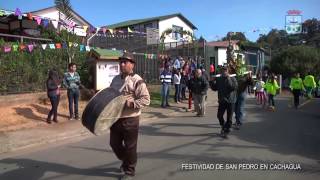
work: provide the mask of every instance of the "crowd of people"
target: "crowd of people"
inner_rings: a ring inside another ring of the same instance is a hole
[[[175,88],[174,102],[178,103],[188,99],[188,109],[192,110],[192,101],[194,105],[194,111],[198,117],[203,117],[205,114],[207,94],[209,87],[213,90],[218,92],[218,101],[219,105],[217,115],[221,128],[221,135],[225,137],[230,131],[232,124],[232,118],[235,113],[235,119],[234,128],[239,130],[243,122],[245,102],[248,93],[248,89],[253,88],[255,95],[257,105],[262,105],[263,108],[267,107],[268,110],[275,111],[276,107],[275,96],[279,93],[280,87],[278,83],[279,79],[275,74],[267,71],[256,75],[255,81],[250,71],[246,75],[237,77],[229,74],[227,65],[219,67],[219,76],[215,76],[214,67],[210,67],[210,74],[208,75],[205,70],[203,65],[196,64],[193,60],[185,61],[181,57],[177,57],[171,66],[170,61],[165,62],[163,71],[161,72],[160,79],[162,86],[161,90],[162,100],[161,106],[165,108],[170,106],[168,99],[171,83]],[[310,99],[317,86],[315,79],[310,73],[302,80],[297,72],[294,77],[291,78],[290,88],[294,98],[294,106],[297,110],[299,106],[299,99],[304,93]],[[186,88],[189,93],[189,97],[186,99]],[[224,116],[225,112],[227,112],[227,118],[225,121]],[[320,79],[318,83],[320,87]]]
[[[229,68],[227,65],[217,68],[220,74],[216,74],[214,67],[210,66],[210,74],[207,73],[203,65],[191,59],[184,61],[183,57],[178,57],[173,61],[168,60],[164,61],[163,69],[160,75],[162,102],[161,106],[165,108],[170,106],[169,99],[170,86],[174,85],[175,91],[174,102],[179,103],[184,100],[188,100],[188,109],[192,109],[192,101],[197,117],[203,117],[206,113],[207,92],[209,88],[218,92],[218,108],[217,115],[221,128],[221,136],[226,138],[230,130],[234,113],[235,119],[234,129],[239,130],[243,123],[245,101],[248,91],[248,87],[254,87],[257,104],[265,106],[268,100],[269,110],[275,111],[275,97],[280,88],[277,81],[277,75],[266,72],[257,75],[257,79],[254,81],[251,71],[242,76],[237,76],[233,74],[229,74]],[[122,162],[120,169],[123,174],[122,179],[131,179],[135,174],[135,169],[137,161],[137,144],[140,114],[142,108],[150,104],[150,96],[146,85],[142,78],[133,72],[135,61],[131,53],[125,53],[119,59],[121,74],[116,76],[112,81],[110,87],[118,90],[126,96],[126,101],[120,118],[110,127],[110,145],[116,156]],[[52,107],[47,118],[47,122],[51,124],[51,120],[57,123],[57,112],[61,93],[60,89],[62,85],[67,89],[67,93],[69,104],[69,120],[79,119],[78,105],[80,93],[79,89],[81,85],[80,77],[76,70],[76,64],[70,62],[68,70],[61,79],[58,72],[54,70],[49,71],[47,82],[47,94],[50,100]],[[314,91],[317,86],[314,76],[310,73],[302,80],[298,72],[291,79],[290,86],[294,99],[295,108],[299,107],[299,99],[301,95],[305,93],[308,98],[311,98]],[[227,117],[225,121],[224,117],[225,112],[227,112]],[[188,99],[186,95],[187,90],[189,93]],[[320,79],[318,84],[320,87]]]

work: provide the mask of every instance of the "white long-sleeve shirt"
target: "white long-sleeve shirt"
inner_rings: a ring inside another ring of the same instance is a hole
[[[178,76],[178,74],[174,74],[174,76],[173,80],[174,84],[180,84],[181,77],[180,73]]]

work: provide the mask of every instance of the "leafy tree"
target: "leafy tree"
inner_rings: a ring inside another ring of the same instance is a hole
[[[320,75],[320,50],[314,47],[307,46],[301,45],[303,46],[292,46],[285,49],[275,55],[272,59],[270,65],[271,65],[271,69],[273,72],[282,74],[285,77],[292,77],[292,76],[295,72],[299,72],[303,75],[307,74],[309,72],[316,76]]]
[[[55,38],[67,44],[67,48],[66,48],[68,56],[68,63],[71,63],[74,59],[76,51],[78,48],[71,44],[70,45],[67,43],[71,42],[79,44],[80,40],[81,41],[79,37],[76,35],[69,32],[65,30],[60,31],[59,26],[58,28],[58,32],[59,32],[58,36],[55,36]],[[72,9],[71,5],[70,0],[55,0],[54,2],[57,9],[65,16],[65,20],[71,20],[74,18],[72,13]],[[65,26],[65,29],[69,28]]]
[[[245,35],[243,34],[245,33],[239,32],[229,32],[226,36],[222,38],[222,41],[228,41],[229,39],[233,40],[246,41],[247,41],[247,39]]]

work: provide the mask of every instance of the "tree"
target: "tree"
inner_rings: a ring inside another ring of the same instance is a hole
[[[224,41],[228,41],[229,39],[232,40],[247,41],[247,39],[245,35],[243,34],[245,33],[239,32],[230,32],[226,35],[227,36],[221,39]]]
[[[316,34],[316,33],[320,33],[320,21],[319,21],[315,18],[311,19],[309,19],[305,21],[302,25],[302,32],[306,34],[307,34],[308,38],[310,38]]]
[[[320,46],[320,21],[314,18],[313,19],[309,19],[305,21],[302,25],[302,31],[304,35],[304,37],[306,44],[311,45],[309,46],[314,46],[319,48]]]
[[[273,50],[278,50],[282,48],[283,47],[287,47],[289,43],[288,42],[288,35],[286,31],[285,30],[281,30],[273,29],[266,35],[262,35],[258,38],[257,42],[260,46],[261,47],[265,47],[267,46]]]
[[[301,45],[303,46],[292,46],[285,49],[280,52],[273,57],[271,61],[271,70],[276,73],[282,74],[285,78],[288,77],[292,77],[292,75],[296,72],[298,72],[304,75],[310,72],[316,76],[320,76],[320,52],[317,48],[308,46]]]
[[[79,37],[78,37],[74,34],[70,33],[65,30],[60,31],[60,28],[58,27],[59,36],[55,37],[58,38],[60,38],[60,40],[67,44],[68,63],[70,63],[73,61],[75,54],[76,50],[73,44],[69,44],[70,42],[79,44]],[[65,20],[71,20],[74,18],[72,12],[71,3],[70,5],[70,0],[54,0],[56,8],[60,11],[58,12],[61,13],[65,16]],[[65,28],[66,29],[67,29],[66,25]]]

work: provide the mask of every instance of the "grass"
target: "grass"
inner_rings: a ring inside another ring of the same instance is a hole
[[[148,89],[150,94],[151,103],[150,101],[150,106],[154,107],[158,107],[161,106],[161,92],[160,94],[161,85],[150,85],[149,87],[148,85]],[[173,103],[174,101],[174,89],[171,85],[170,90],[169,103]]]

